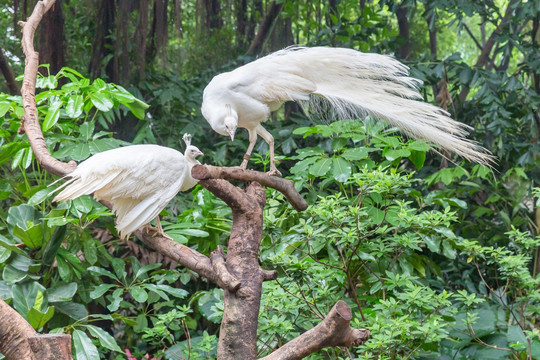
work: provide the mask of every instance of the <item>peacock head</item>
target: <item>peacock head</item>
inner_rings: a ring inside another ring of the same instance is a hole
[[[238,126],[238,119],[237,114],[233,109],[232,111],[231,105],[227,104],[226,107],[227,110],[226,115],[224,119],[224,124],[227,132],[230,136],[232,142],[234,139],[235,133]]]
[[[191,145],[191,134],[184,134],[183,139],[186,145],[186,150],[184,154],[185,157],[193,162],[196,161],[196,157],[205,155],[195,146]]]

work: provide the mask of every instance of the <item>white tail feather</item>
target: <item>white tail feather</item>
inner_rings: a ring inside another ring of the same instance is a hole
[[[270,63],[275,61],[277,66],[280,61],[298,66],[290,76],[298,76],[297,69],[301,69],[301,76],[313,82],[317,87],[306,102],[305,94],[291,94],[292,98],[299,101],[315,112],[325,107],[320,104],[322,98],[330,103],[336,119],[348,119],[361,117],[367,114],[380,118],[397,127],[410,137],[421,140],[425,140],[444,149],[455,153],[469,160],[488,165],[494,160],[484,148],[465,138],[471,128],[467,125],[451,119],[443,109],[422,101],[422,97],[418,91],[421,81],[407,76],[409,68],[390,56],[364,53],[349,49],[320,47],[312,48],[291,47],[277,52],[261,60],[267,59]]]

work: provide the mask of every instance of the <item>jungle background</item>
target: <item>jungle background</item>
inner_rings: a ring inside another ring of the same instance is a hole
[[[201,162],[223,166],[238,165],[248,142],[247,133],[240,130],[234,142],[212,131],[200,112],[203,89],[213,76],[292,44],[348,47],[367,52],[392,54],[410,67],[412,76],[425,81],[421,90],[426,100],[448,110],[454,119],[472,126],[471,137],[498,158],[492,169],[436,152],[371,119],[331,123],[308,118],[296,104],[288,104],[272,116],[267,128],[275,135],[280,172],[295,183],[311,205],[305,213],[296,213],[279,193],[269,189],[261,256],[262,267],[280,271],[278,281],[265,283],[259,322],[259,352],[261,357],[318,323],[337,300],[344,299],[354,311],[353,326],[371,329],[372,337],[365,345],[349,349],[334,348],[309,356],[313,359],[540,359],[540,265],[539,208],[540,1],[508,0],[300,1],[236,0],[58,0],[39,26],[35,41],[41,64],[36,100],[48,146],[57,159],[81,161],[95,153],[127,144],[155,143],[183,150],[182,135],[188,132],[205,155]],[[111,211],[89,197],[51,205],[54,177],[38,167],[25,135],[17,132],[23,112],[19,89],[24,64],[17,21],[27,18],[34,5],[32,0],[2,0],[0,10],[0,68],[6,81],[0,83],[0,172],[0,296],[42,333],[70,333],[75,359],[123,359],[127,358],[214,359],[224,296],[219,288],[145,247],[134,237],[122,242],[117,236]],[[226,243],[231,223],[229,207],[199,186],[191,192],[179,194],[162,214],[165,231],[174,239],[205,254]],[[249,167],[261,170],[268,168],[267,145],[259,140]]]

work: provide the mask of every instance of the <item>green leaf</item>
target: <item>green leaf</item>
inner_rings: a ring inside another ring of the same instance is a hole
[[[96,240],[90,236],[84,236],[83,243],[84,255],[87,262],[92,265],[96,263],[98,259],[97,253]]]
[[[94,123],[90,122],[85,122],[79,127],[79,131],[82,137],[85,141],[88,141],[92,137],[94,130],[95,127]]]
[[[28,200],[27,204],[31,206],[34,206],[42,203],[48,197],[51,192],[55,191],[55,189],[50,187],[48,187],[38,191]]]
[[[413,151],[415,150],[411,151],[411,156],[410,154],[409,159],[413,164],[417,170],[420,170],[424,165],[426,157],[426,153],[422,151]]]
[[[76,358],[78,360],[99,360],[100,358],[97,347],[93,344],[90,338],[83,332],[79,330],[75,329],[72,334],[73,342]]]
[[[11,106],[10,102],[0,102],[0,117],[3,117],[7,112],[10,108]]]
[[[25,279],[28,277],[28,273],[25,271],[16,268],[9,264],[7,264],[4,268],[2,274],[2,279],[7,282],[13,284]]]
[[[136,301],[141,302],[146,302],[146,301],[148,298],[148,294],[145,290],[138,286],[133,286],[129,288],[129,292]]]
[[[113,107],[113,103],[109,98],[108,96],[104,94],[99,92],[95,92],[90,95],[90,99],[94,106],[99,110],[103,112],[107,112],[110,111]]]
[[[120,352],[122,352],[116,341],[113,336],[112,336],[101,328],[91,325],[87,325],[87,329],[89,330],[90,334],[97,338],[99,341],[102,347],[115,351]]]
[[[73,95],[69,98],[66,109],[66,115],[73,119],[80,117],[83,111],[83,107],[84,103],[82,95]]]
[[[43,229],[41,224],[37,224],[30,227],[26,230],[21,229],[19,226],[15,226],[13,230],[13,234],[17,237],[27,246],[31,249],[35,249],[41,246],[43,238]]]
[[[64,283],[48,289],[46,291],[47,297],[49,302],[54,303],[54,302],[71,301],[76,292],[78,287],[76,282],[70,283]]]
[[[46,117],[45,118],[42,125],[42,131],[47,131],[54,126],[57,122],[59,118],[60,112],[60,108],[62,104],[62,102],[61,101],[57,101],[55,102],[49,106]]]
[[[150,271],[161,267],[161,263],[155,263],[153,264],[149,264],[142,267],[137,271],[134,277],[134,279],[137,279],[142,275]]]
[[[65,237],[66,231],[66,226],[58,226],[55,230],[49,241],[45,246],[43,250],[43,256],[42,254],[43,263],[48,266],[52,265],[56,257],[58,251]]]
[[[54,304],[55,309],[60,312],[66,315],[75,320],[80,320],[85,318],[88,316],[88,312],[84,305],[78,303],[68,302],[59,302]]]
[[[178,288],[170,287],[172,286],[161,284],[163,285],[156,285],[157,288],[166,292],[173,296],[179,298],[183,298],[190,294],[186,291],[186,290]]]
[[[118,310],[120,304],[123,299],[123,295],[124,289],[120,288],[116,288],[111,296],[112,297],[112,301],[107,307],[109,311],[113,312],[117,310]]]
[[[20,249],[16,246],[15,247],[16,242],[12,240],[7,238],[0,234],[0,246],[5,248],[9,250],[25,256],[26,256],[26,253]]]
[[[332,169],[331,173],[334,179],[339,182],[343,183],[344,182],[348,179],[352,172],[350,163],[344,159],[339,157],[335,157],[333,158],[332,159]]]
[[[89,293],[90,298],[95,299],[99,298],[105,294],[108,290],[115,287],[117,285],[113,284],[101,284],[97,286]]]
[[[314,176],[319,177],[323,176],[330,170],[332,163],[332,159],[330,158],[324,158],[319,160],[309,169],[309,173]]]
[[[45,312],[40,311],[33,307],[30,309],[27,315],[28,320],[32,327],[37,330],[41,328],[53,317],[54,313],[54,308],[50,306],[49,306]]]
[[[21,315],[26,316],[26,315],[34,305],[37,296],[39,291],[44,292],[45,288],[37,282],[34,281],[30,282],[26,282],[22,284],[16,284],[12,287],[13,299],[13,306]]]
[[[29,222],[35,224],[39,223],[41,221],[39,220],[40,214],[33,207],[25,204],[17,206],[13,206],[9,208],[8,213],[7,222],[11,225],[15,226],[19,226],[23,230],[27,230]]]
[[[454,259],[456,258],[456,254],[457,252],[455,248],[447,241],[444,241],[443,244],[443,249],[442,254],[446,257],[453,260]]]
[[[94,275],[103,276],[105,276],[117,281],[119,281],[119,279],[111,272],[105,269],[99,267],[93,266],[92,266],[88,268],[87,271]]]
[[[71,152],[71,158],[76,161],[80,161],[84,160],[90,156],[90,152],[89,145],[88,143],[77,143],[73,148]]]
[[[363,159],[368,158],[369,154],[369,152],[373,150],[372,149],[363,147],[358,147],[360,148],[349,149],[345,150],[342,154],[341,156],[345,159],[351,161],[359,160]]]

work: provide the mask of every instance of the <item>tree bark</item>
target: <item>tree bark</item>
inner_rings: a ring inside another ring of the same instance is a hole
[[[236,0],[235,3],[236,28],[236,44],[239,48],[243,48],[245,46],[246,42],[247,17],[247,0]]]
[[[283,7],[284,3],[277,3],[273,1],[270,6],[267,12],[260,25],[257,33],[246,54],[247,55],[256,55],[260,53],[263,47],[265,41],[268,37],[271,32],[272,26],[279,15]]]
[[[8,61],[1,48],[0,49],[0,69],[6,81],[7,86],[11,95],[16,95],[20,94],[19,88],[15,80],[15,77],[12,69]]]
[[[25,319],[0,298],[0,353],[4,355],[7,360],[67,360],[71,359],[71,336],[67,334],[61,334],[39,335]]]
[[[136,51],[135,55],[138,69],[138,80],[144,80],[145,76],[146,58],[146,41],[148,33],[148,14],[149,0],[139,0],[139,5],[138,14],[139,22],[135,33]]]
[[[38,2],[27,22],[20,21],[19,24],[23,29],[22,42],[23,51],[25,55],[25,67],[23,84],[21,90],[23,104],[25,115],[21,122],[20,134],[25,131],[29,139],[31,146],[36,158],[44,169],[58,176],[62,176],[74,170],[76,166],[75,162],[64,163],[52,157],[48,150],[40,127],[35,100],[35,89],[39,59],[39,55],[34,49],[33,45],[34,33],[45,12],[54,4],[54,0],[45,0]]]
[[[49,64],[51,74],[56,74],[64,65],[65,60],[64,51],[64,23],[62,11],[62,0],[57,0],[51,10],[43,17],[41,25],[41,30],[39,34],[39,53],[40,57],[39,62],[42,64]],[[48,71],[44,69],[42,71],[43,75],[48,75]]]
[[[102,62],[108,55],[112,53],[113,44],[111,35],[112,35],[115,24],[115,0],[101,0],[95,21],[94,38],[92,49],[92,54],[89,67],[89,72],[93,78],[96,78],[102,76]],[[108,60],[107,64],[105,64],[105,72],[110,79],[112,79],[114,75],[114,63],[112,60]]]
[[[410,57],[411,47],[410,38],[408,17],[407,16],[408,9],[405,5],[399,4],[396,10],[396,15],[398,23],[399,31],[400,38],[403,43],[399,46],[398,53],[400,58],[406,60]]]
[[[338,301],[330,311],[324,320],[316,326],[281,347],[269,355],[259,360],[297,360],[302,359],[315,352],[327,347],[345,346],[346,347],[361,345],[367,341],[370,335],[370,330],[350,328],[350,321],[352,318],[352,312],[349,306],[343,301]]]

